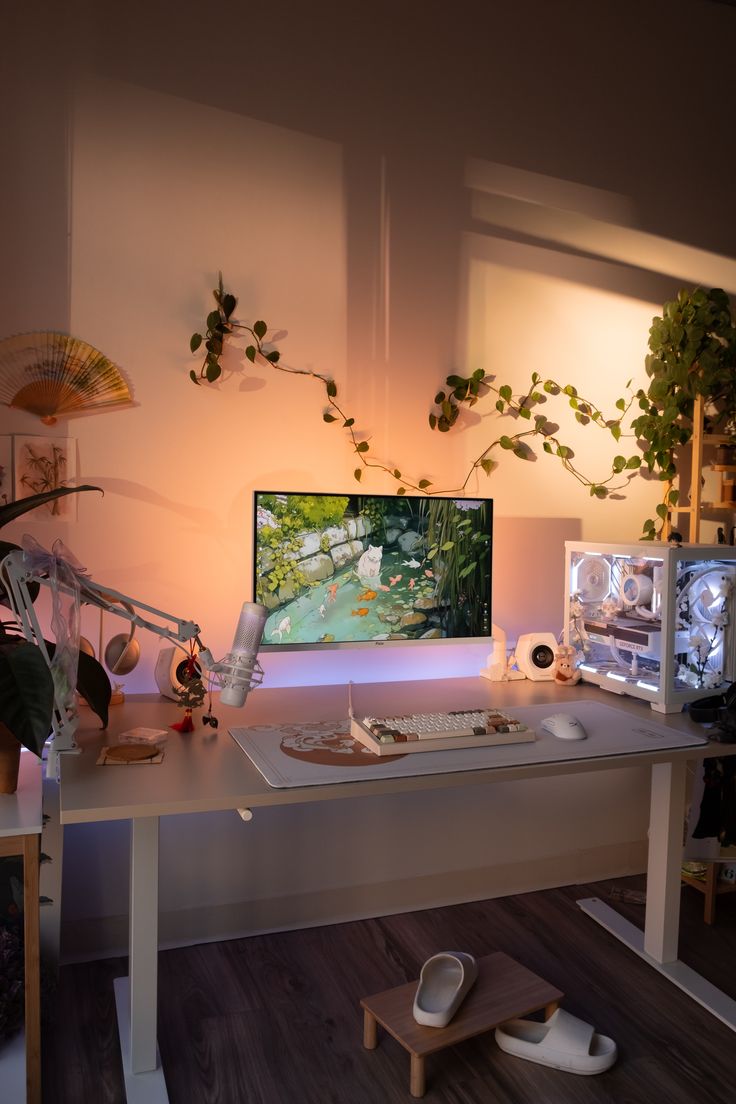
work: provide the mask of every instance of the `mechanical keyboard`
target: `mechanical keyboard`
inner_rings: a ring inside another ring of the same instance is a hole
[[[381,755],[450,749],[454,748],[534,741],[536,734],[523,723],[500,710],[458,710],[434,713],[421,713],[384,717],[367,716],[362,718],[353,717],[351,723],[351,735],[377,754]]]

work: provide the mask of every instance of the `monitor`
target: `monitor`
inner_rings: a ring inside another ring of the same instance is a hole
[[[261,650],[369,645],[416,642],[490,641],[491,632],[492,500],[461,497],[401,496],[256,491],[254,498],[254,597],[269,609]]]

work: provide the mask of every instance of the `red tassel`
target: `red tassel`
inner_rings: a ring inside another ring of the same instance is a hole
[[[188,708],[182,721],[170,725],[171,729],[184,733],[194,731],[194,726],[192,718],[192,711]]]

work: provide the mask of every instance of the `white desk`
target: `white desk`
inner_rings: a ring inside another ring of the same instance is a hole
[[[226,731],[226,727],[343,718],[348,704],[345,686],[253,691],[243,710],[217,708],[221,731],[216,739],[204,727],[182,740],[171,733],[163,765],[152,767],[96,767],[102,735],[91,730],[77,734],[84,754],[61,758],[61,824],[131,819],[130,979],[118,979],[116,993],[128,1101],[167,1101],[156,1045],[158,911],[158,838],[159,816],[310,802],[433,789],[485,785],[499,781],[648,765],[652,773],[647,905],[643,934],[598,900],[581,902],[581,907],[736,1031],[736,1003],[677,961],[680,893],[681,838],[687,760],[736,753],[736,748],[717,744],[568,761],[287,789],[271,789]],[[361,696],[376,714],[490,706],[515,708],[549,701],[555,712],[574,696],[618,707],[640,721],[644,717],[680,731],[703,735],[684,715],[661,716],[634,699],[608,695],[594,687],[557,688],[553,683],[516,682],[501,685],[476,678],[361,686]],[[111,733],[137,725],[163,727],[170,722],[172,705],[153,697],[130,700],[111,716]]]

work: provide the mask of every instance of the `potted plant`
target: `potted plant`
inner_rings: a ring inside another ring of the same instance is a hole
[[[51,672],[40,648],[24,638],[14,618],[10,620],[0,620],[0,793],[12,793],[16,790],[21,745],[40,756],[45,742],[51,731],[54,702],[54,690]],[[102,666],[93,657],[80,652],[76,687],[85,697],[94,711],[106,726],[111,691],[110,682]],[[34,495],[0,506],[0,528],[26,512],[66,494],[100,489],[84,485]],[[0,561],[19,546],[0,540]],[[0,605],[10,606],[10,599],[0,576]],[[38,592],[38,583],[30,588],[33,598]],[[51,655],[54,649],[53,643],[45,642]]]
[[[662,316],[654,318],[649,335],[649,353],[645,363],[650,382],[647,390],[639,390],[637,397],[642,413],[631,423],[643,453],[644,464],[666,485],[663,498],[656,512],[662,526],[678,500],[678,491],[671,486],[677,474],[676,452],[689,442],[693,434],[693,414],[696,397],[702,396],[707,418],[706,430],[711,433],[728,435],[736,442],[736,332],[729,297],[723,290],[698,288],[681,290],[675,300],[665,303]],[[652,518],[644,524],[644,538],[654,539],[658,527]]]

